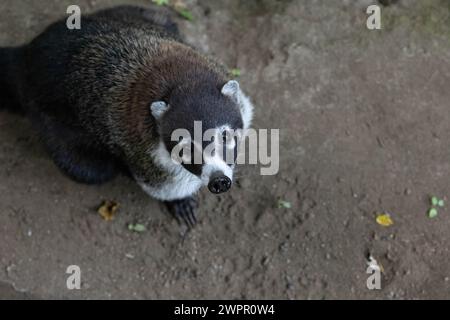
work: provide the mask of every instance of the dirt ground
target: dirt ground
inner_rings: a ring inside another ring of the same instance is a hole
[[[430,219],[427,215],[430,194],[448,200],[450,167],[450,8],[446,0],[403,0],[382,9],[382,30],[369,31],[365,26],[367,16],[364,9],[373,1],[358,0],[354,1],[273,0],[221,1],[185,1],[195,17],[193,22],[180,19],[180,26],[188,42],[222,60],[231,68],[241,68],[240,82],[256,105],[254,128],[280,128],[280,172],[274,176],[260,176],[258,166],[245,166],[239,170],[237,182],[229,194],[220,197],[201,191],[200,225],[183,239],[179,226],[168,215],[162,205],[147,196],[134,182],[123,176],[103,186],[80,185],[63,176],[45,153],[28,121],[5,112],[0,112],[0,298],[129,299],[241,299],[371,299],[450,298],[450,204],[440,209],[437,217]],[[79,4],[84,13],[121,3],[148,5],[150,1],[88,0],[1,0],[0,5],[0,46],[20,44],[31,39],[53,20],[64,16],[68,4]],[[376,258],[383,267],[381,291],[366,288],[367,254]],[[104,199],[118,200],[120,209],[114,221],[106,222],[95,211]],[[77,264],[82,270],[82,290],[68,290],[66,286],[66,267]],[[375,222],[377,213],[389,212],[395,224],[385,228]],[[128,223],[142,223],[148,228],[145,233],[133,233],[127,229]],[[291,208],[277,208],[278,199],[290,202]]]

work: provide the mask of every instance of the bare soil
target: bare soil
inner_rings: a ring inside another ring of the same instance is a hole
[[[183,239],[180,227],[169,216],[161,204],[147,196],[133,181],[123,176],[101,187],[76,184],[61,174],[46,154],[27,120],[3,111],[0,115],[0,298],[53,298],[224,299],[352,299],[373,299],[450,298],[450,210],[448,205],[432,220],[427,215],[430,194],[446,199],[449,195],[450,156],[450,8],[445,0],[400,1],[382,9],[383,30],[369,31],[366,27],[366,7],[372,1],[296,1],[278,0],[185,1],[195,17],[194,21],[179,20],[181,29],[189,43],[223,61],[231,68],[241,68],[240,82],[256,105],[254,128],[280,128],[280,172],[274,176],[260,176],[258,166],[242,166],[232,191],[220,197],[201,191],[200,224]],[[84,13],[123,3],[149,5],[150,0],[131,1],[107,0],[1,0],[0,5],[0,46],[16,45],[32,39],[48,24],[65,15],[68,4],[79,4]],[[383,265],[382,289],[370,291],[366,286],[368,253]],[[106,199],[118,201],[121,207],[113,221],[105,222],[95,210]],[[66,289],[66,268],[74,263],[82,269],[82,290]],[[389,212],[395,224],[387,228],[375,222],[377,213]],[[147,232],[135,233],[128,230],[128,223],[141,223],[147,226]],[[291,202],[291,209],[276,207],[279,199]]]

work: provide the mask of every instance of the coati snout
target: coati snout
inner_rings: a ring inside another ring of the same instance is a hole
[[[78,182],[97,184],[109,181],[122,171],[130,174],[149,195],[166,203],[171,213],[189,226],[196,224],[194,195],[204,185],[213,193],[222,193],[231,188],[234,165],[215,155],[204,158],[201,164],[182,164],[172,161],[171,153],[176,144],[171,138],[173,131],[183,128],[193,135],[195,122],[202,122],[202,132],[209,129],[232,130],[249,128],[254,108],[236,81],[229,79],[229,74],[223,66],[183,43],[171,13],[156,6],[145,8],[122,6],[84,16],[81,30],[69,30],[64,19],[53,24],[28,44],[15,48],[0,48],[0,83],[8,85],[0,95],[0,101],[6,101],[6,108],[26,114],[32,122],[55,164],[66,174]]]
[[[210,180],[208,184],[208,188],[211,192],[215,194],[219,194],[228,191],[230,188],[232,183],[230,178],[227,177],[224,173],[220,171],[216,171],[211,175]]]

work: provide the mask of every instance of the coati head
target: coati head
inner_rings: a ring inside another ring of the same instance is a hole
[[[195,85],[191,84],[175,88],[165,101],[156,101],[151,104],[151,112],[157,123],[161,140],[157,160],[168,169],[177,170],[181,168],[198,177],[211,192],[216,194],[228,191],[232,185],[233,173],[237,156],[237,149],[245,130],[249,128],[252,117],[253,108],[249,100],[242,92],[237,81],[232,80],[217,87],[213,84],[202,82]]]

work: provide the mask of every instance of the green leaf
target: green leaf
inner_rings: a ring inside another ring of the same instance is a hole
[[[237,68],[234,68],[230,70],[231,75],[234,77],[240,77],[241,75],[241,70]]]
[[[177,9],[178,14],[185,19],[191,21],[195,20],[194,19],[192,14],[189,10],[185,9]]]
[[[431,218],[435,218],[438,214],[438,212],[436,208],[431,208],[428,212],[428,217]]]
[[[168,5],[169,5],[169,0],[152,0],[152,2],[159,6]]]
[[[444,207],[445,203],[444,200],[440,199],[438,202],[438,206],[440,207]]]
[[[146,230],[146,229],[145,225],[137,223],[138,224],[130,224],[129,223],[128,228],[130,231],[139,232],[145,232]]]
[[[440,200],[436,197],[434,195],[431,199],[431,203],[433,206],[437,206],[439,201]]]
[[[278,200],[278,208],[281,208],[290,209],[292,206],[290,202],[282,200]]]

